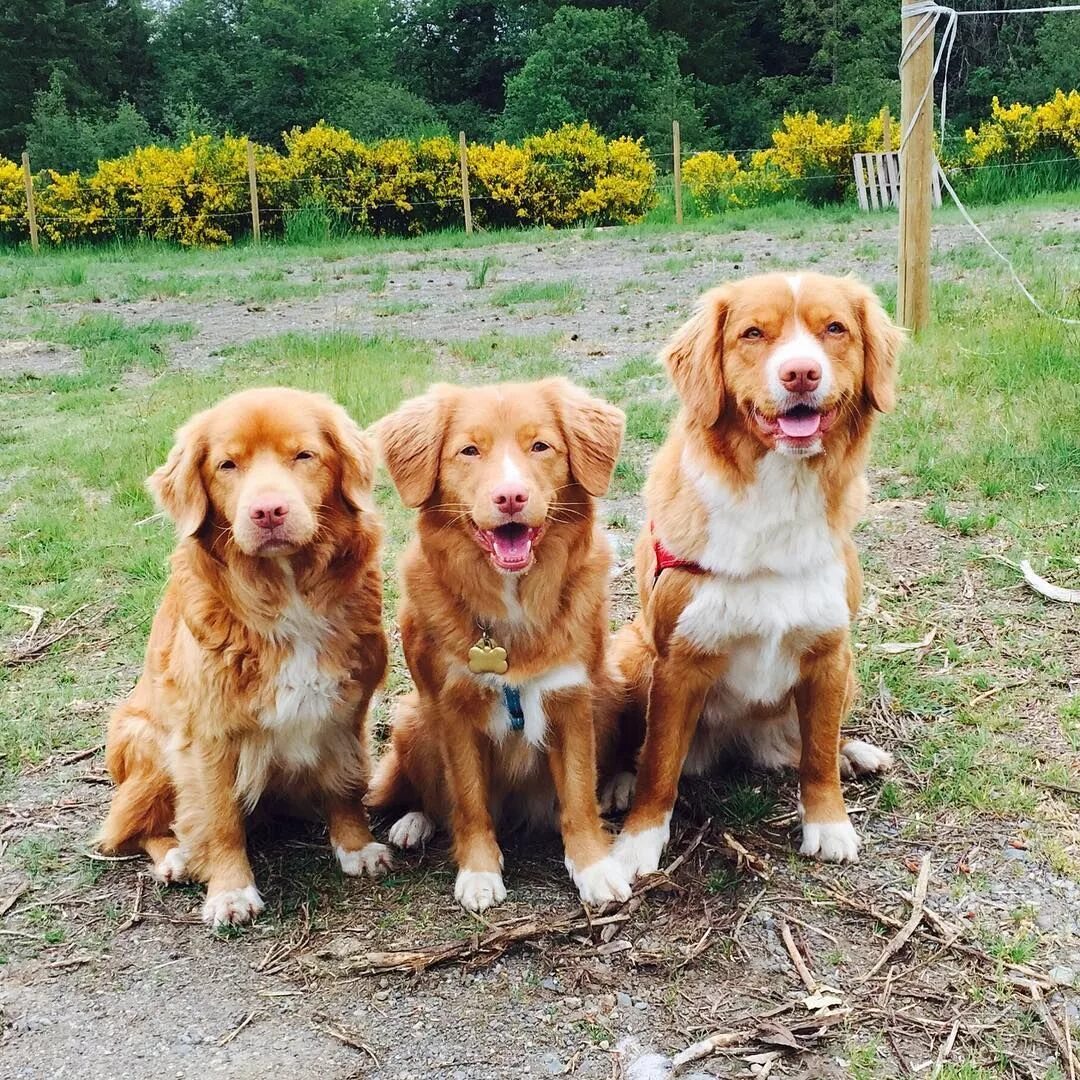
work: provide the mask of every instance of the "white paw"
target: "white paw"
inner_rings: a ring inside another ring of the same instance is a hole
[[[803,834],[801,854],[814,857],[824,862],[857,862],[860,840],[850,821],[845,820],[840,822],[824,823],[804,822],[802,828]]]
[[[612,856],[619,864],[627,880],[632,882],[637,878],[654,872],[658,869],[662,852],[668,841],[670,833],[670,814],[668,814],[661,825],[635,833],[624,831],[619,835],[613,847]]]
[[[386,845],[376,842],[371,842],[359,850],[348,851],[335,844],[334,851],[343,873],[350,876],[367,876],[373,878],[381,877],[393,868],[393,860],[390,850]]]
[[[167,885],[180,883],[188,880],[186,857],[179,846],[174,846],[152,868],[153,875],[161,883]]]
[[[636,774],[632,772],[619,772],[605,786],[601,795],[600,804],[601,813],[605,815],[612,813],[623,812],[629,809],[632,802],[636,784]]]
[[[894,761],[892,754],[862,740],[847,740],[841,748],[841,774],[847,776],[855,776],[881,773],[892,768]]]
[[[602,906],[613,901],[623,902],[631,896],[631,886],[621,865],[611,854],[580,870],[577,869],[569,856],[565,860],[566,866],[584,904],[595,906]]]
[[[420,811],[413,811],[405,814],[392,825],[389,831],[388,838],[391,844],[398,848],[406,850],[422,846],[434,835],[435,825],[427,815]]]
[[[202,908],[202,919],[208,925],[217,928],[223,925],[238,925],[252,921],[256,917],[264,910],[264,903],[255,885],[250,885],[245,888],[226,890],[209,895]]]
[[[501,874],[494,872],[485,872],[460,869],[456,878],[454,894],[457,901],[467,910],[479,913],[505,900],[507,895]]]

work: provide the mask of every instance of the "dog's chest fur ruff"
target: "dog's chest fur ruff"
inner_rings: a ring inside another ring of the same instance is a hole
[[[275,771],[294,776],[326,767],[341,752],[346,762],[356,759],[355,748],[347,745],[355,736],[336,714],[342,700],[338,681],[320,666],[320,655],[332,631],[327,620],[308,606],[290,582],[290,594],[270,637],[282,652],[275,672],[267,672],[266,697],[270,700],[258,712],[259,730],[244,741],[237,769],[236,791],[250,805],[254,804],[265,789]]]
[[[754,481],[739,492],[731,489],[687,452],[683,456],[682,473],[706,511],[707,543],[697,562],[710,573],[696,584],[693,599],[681,613],[675,633],[703,652],[727,656],[726,671],[711,695],[705,716],[730,721],[747,708],[782,704],[798,680],[801,654],[822,634],[848,625],[845,566],[826,516],[824,497],[818,475],[807,462],[770,452],[760,461]]]

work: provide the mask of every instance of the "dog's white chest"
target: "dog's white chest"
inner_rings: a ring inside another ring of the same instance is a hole
[[[532,679],[511,685],[517,696],[506,694],[507,681],[498,676],[488,675],[474,676],[497,691],[488,724],[489,734],[495,742],[500,743],[509,736],[521,738],[534,749],[543,749],[546,743],[548,717],[545,706],[545,695],[588,684],[588,675],[583,663],[570,663],[557,666]],[[520,708],[520,717],[515,719],[510,707]]]
[[[727,696],[749,703],[778,703],[797,683],[801,653],[821,634],[847,625],[846,570],[827,522],[824,500],[817,476],[804,462],[770,453],[761,461],[755,481],[748,488],[735,493],[686,458],[683,468],[704,504],[707,516],[707,545],[699,561],[711,574],[696,585],[694,596],[681,615],[675,632],[703,652],[727,655],[727,666],[722,680]]]
[[[285,649],[273,681],[273,702],[259,715],[263,727],[274,733],[280,757],[288,759],[316,754],[316,731],[330,716],[339,700],[338,683],[320,669],[319,654],[330,628],[325,620],[311,609],[295,594],[283,612],[275,631],[275,636]]]

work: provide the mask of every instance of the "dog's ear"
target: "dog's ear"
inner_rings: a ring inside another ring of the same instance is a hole
[[[864,351],[864,395],[869,405],[882,413],[890,412],[895,408],[896,394],[897,359],[901,348],[906,339],[905,331],[893,323],[874,291],[861,283],[851,282],[856,293],[855,304],[859,319]]]
[[[343,407],[327,398],[324,433],[336,452],[340,468],[340,489],[343,500],[352,510],[369,509],[374,479],[375,455],[372,439],[356,424]]]
[[[569,463],[571,474],[590,496],[601,497],[608,489],[620,450],[625,426],[625,416],[622,411],[607,402],[592,396],[566,379],[557,378],[548,380],[543,384],[555,403],[568,447]]]
[[[396,411],[377,422],[373,429],[386,466],[403,502],[410,507],[420,507],[431,497],[436,487],[449,399],[451,388],[440,384],[433,386],[423,395],[405,402]]]
[[[691,418],[706,428],[714,426],[723,412],[725,391],[722,360],[723,346],[723,333],[729,302],[728,290],[722,286],[704,293],[694,314],[669,340],[662,353],[662,358],[668,369],[678,394]]]
[[[178,535],[182,538],[190,537],[199,531],[209,511],[209,500],[203,481],[201,469],[206,453],[203,414],[197,414],[176,432],[174,443],[164,464],[157,468],[147,480],[146,485],[158,505],[175,523]]]

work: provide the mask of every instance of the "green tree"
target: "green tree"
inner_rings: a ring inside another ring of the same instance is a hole
[[[446,133],[447,129],[434,106],[397,82],[362,80],[342,90],[338,102],[326,111],[325,119],[336,126],[344,127],[360,140],[374,140],[392,137],[410,137],[437,132]]]
[[[155,69],[149,44],[150,18],[142,0],[6,0],[0,7],[0,152],[13,155],[23,150],[36,94],[46,90],[54,72],[61,76],[66,106],[89,117],[114,106],[124,93],[140,108],[146,108],[154,92]]]
[[[519,72],[508,80],[500,133],[513,139],[568,123],[588,120],[605,134],[643,136],[656,151],[669,150],[671,118],[680,118],[688,145],[701,142],[702,124],[693,83],[680,73],[678,61],[683,42],[671,34],[655,34],[641,17],[621,8],[585,11],[564,6],[535,36],[535,47]]]

